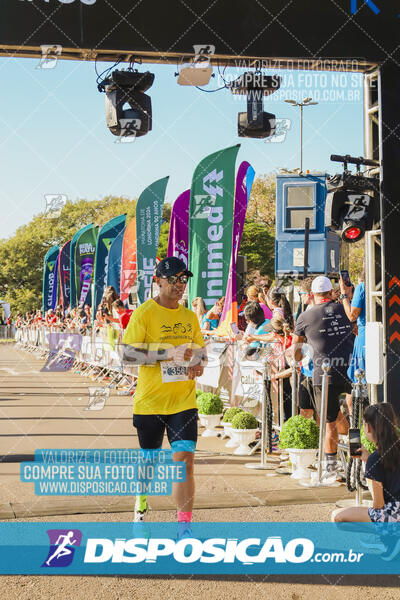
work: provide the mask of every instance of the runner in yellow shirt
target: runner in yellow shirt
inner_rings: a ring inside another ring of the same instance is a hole
[[[197,439],[197,409],[194,377],[202,375],[205,361],[204,341],[196,314],[179,304],[191,273],[187,270],[184,262],[176,257],[167,257],[158,264],[155,279],[160,290],[157,298],[148,300],[133,312],[122,341],[124,346],[124,359],[140,365],[139,374],[133,409],[133,424],[137,430],[140,447],[144,449],[161,449],[165,430],[173,453],[173,460],[186,462],[186,481],[174,484],[174,493],[177,505],[178,522],[190,524],[194,499],[194,455]],[[143,521],[148,509],[146,496],[137,496],[135,508],[135,521]]]

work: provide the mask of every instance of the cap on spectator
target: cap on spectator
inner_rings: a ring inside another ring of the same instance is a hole
[[[167,277],[175,275],[182,272],[184,274],[192,278],[193,273],[188,270],[185,263],[177,257],[173,256],[164,258],[156,267],[156,277]]]
[[[332,290],[332,284],[330,279],[326,277],[321,275],[322,276],[317,276],[312,282],[311,289],[312,293],[316,294],[320,293],[324,293]]]

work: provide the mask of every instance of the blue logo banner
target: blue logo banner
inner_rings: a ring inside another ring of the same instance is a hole
[[[58,523],[58,529],[54,528],[55,523],[0,523],[0,574],[136,574],[145,575],[168,574],[246,574],[400,574],[400,523],[390,524],[357,523],[353,524],[313,523],[152,523]]]

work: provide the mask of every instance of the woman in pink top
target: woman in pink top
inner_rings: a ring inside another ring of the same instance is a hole
[[[267,301],[270,308],[273,312],[273,317],[283,319],[288,325],[292,332],[294,328],[294,322],[292,313],[290,305],[284,293],[279,288],[275,287],[270,289],[267,295]]]
[[[267,305],[261,302],[259,297],[260,291],[258,287],[254,285],[253,285],[248,288],[246,292],[247,298],[249,302],[252,301],[258,302],[264,313],[265,319],[271,320],[270,319],[272,318],[272,314],[270,309],[269,309]]]
[[[272,313],[268,307],[267,305],[262,302],[260,302],[260,296],[259,298],[260,291],[256,285],[252,285],[247,289],[246,294],[248,303],[249,302],[256,302],[260,305],[263,310],[264,316],[267,319],[272,319]]]

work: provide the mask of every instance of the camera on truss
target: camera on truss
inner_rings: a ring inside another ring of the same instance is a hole
[[[239,94],[246,95],[247,99],[247,112],[242,112],[238,114],[238,137],[261,138],[271,137],[275,132],[276,124],[276,115],[263,111],[263,102],[264,96],[269,96],[280,88],[281,81],[281,77],[266,75],[261,72],[245,72],[230,85],[230,89],[233,94]]]
[[[342,240],[349,243],[354,243],[362,239],[366,231],[373,229],[374,224],[379,220],[379,176],[368,177],[360,172],[360,165],[376,167],[380,164],[376,161],[361,158],[354,158],[348,155],[344,156],[331,155],[331,160],[344,163],[344,173],[330,176],[327,181],[327,195],[325,207],[325,226],[341,233]],[[357,170],[355,174],[347,170],[348,163],[356,164]]]
[[[148,133],[152,128],[152,112],[151,97],[144,93],[153,85],[155,75],[149,72],[140,73],[136,70],[115,70],[107,78],[103,80],[99,86],[99,91],[105,91],[106,95],[106,125],[115,136],[134,136],[139,137]]]

